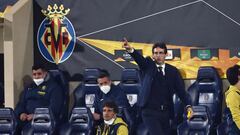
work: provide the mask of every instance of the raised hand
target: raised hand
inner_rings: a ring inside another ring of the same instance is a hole
[[[130,46],[127,39],[124,37],[123,39],[123,43],[122,48],[124,48],[128,51],[130,51],[134,48]]]

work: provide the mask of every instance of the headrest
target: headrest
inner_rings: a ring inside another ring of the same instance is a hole
[[[40,114],[50,114],[50,112],[48,108],[36,108],[34,113],[35,115]]]
[[[14,112],[13,114],[13,109],[11,108],[0,108],[0,134],[4,132],[8,132],[9,133],[14,131],[16,126],[15,117]]]
[[[49,72],[53,78],[54,77],[56,80],[57,81],[61,81],[61,84],[62,82],[64,86],[67,82],[67,79],[65,77],[62,71],[57,69],[53,69],[55,70],[49,70]]]
[[[211,82],[216,81],[220,78],[218,73],[216,69],[215,68],[210,66],[205,66],[207,67],[200,67],[198,71],[197,80],[203,82]]]
[[[73,108],[72,113],[73,114],[87,114],[88,113],[87,108],[83,107],[75,107],[77,108]]]
[[[127,68],[123,70],[121,79],[121,83],[131,84],[135,83],[139,83],[140,82],[140,78],[138,69],[134,68]]]
[[[32,123],[32,128],[33,126],[34,131],[50,131],[48,132],[52,131],[55,125],[54,121],[53,120],[53,116],[51,111],[47,108],[36,108],[34,112]]]
[[[84,83],[97,84],[97,79],[99,75],[99,69],[95,68],[86,68],[84,71],[83,75],[84,79]]]
[[[86,130],[90,130],[93,125],[93,122],[90,109],[85,107],[75,107],[77,108],[73,108],[71,116],[69,121],[71,124],[73,129],[76,130],[82,131]]]
[[[11,108],[0,108],[0,117],[11,117],[15,114],[13,114],[13,109]]]
[[[208,110],[206,106],[192,106],[193,111],[193,115],[192,118],[190,118],[187,122],[188,126],[192,129],[199,129],[206,128],[207,125],[208,127],[209,123],[209,114]]]
[[[88,108],[84,107],[75,107],[77,108],[73,108],[72,113],[70,118],[70,122],[73,123],[88,123],[89,119],[88,121],[88,117],[89,111],[88,113]]]

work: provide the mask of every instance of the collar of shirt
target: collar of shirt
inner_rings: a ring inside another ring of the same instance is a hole
[[[165,74],[165,63],[161,65],[156,64],[157,67],[161,67],[160,66],[162,67],[162,72],[164,76]]]

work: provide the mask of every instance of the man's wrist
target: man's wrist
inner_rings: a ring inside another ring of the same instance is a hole
[[[133,53],[134,52],[134,48],[130,48],[130,49],[126,51],[129,53]]]

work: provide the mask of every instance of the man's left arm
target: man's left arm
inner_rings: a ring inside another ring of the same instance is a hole
[[[185,105],[186,107],[190,105],[191,105],[191,98],[186,91],[185,88],[184,80],[183,80],[179,71],[177,69],[175,76],[175,81],[174,88],[177,94],[181,100]]]
[[[129,103],[126,95],[121,88],[117,86],[118,88],[118,92],[119,90],[117,99],[118,105],[119,106],[129,108],[130,106],[130,104]]]
[[[187,112],[187,118],[191,118],[193,113],[193,111],[191,105],[191,98],[189,94],[185,91],[185,86],[184,81],[181,76],[180,72],[177,69],[176,73],[175,78],[176,76],[175,81],[176,79],[174,86],[176,88],[174,88],[177,94],[181,100],[185,105],[185,108]]]

